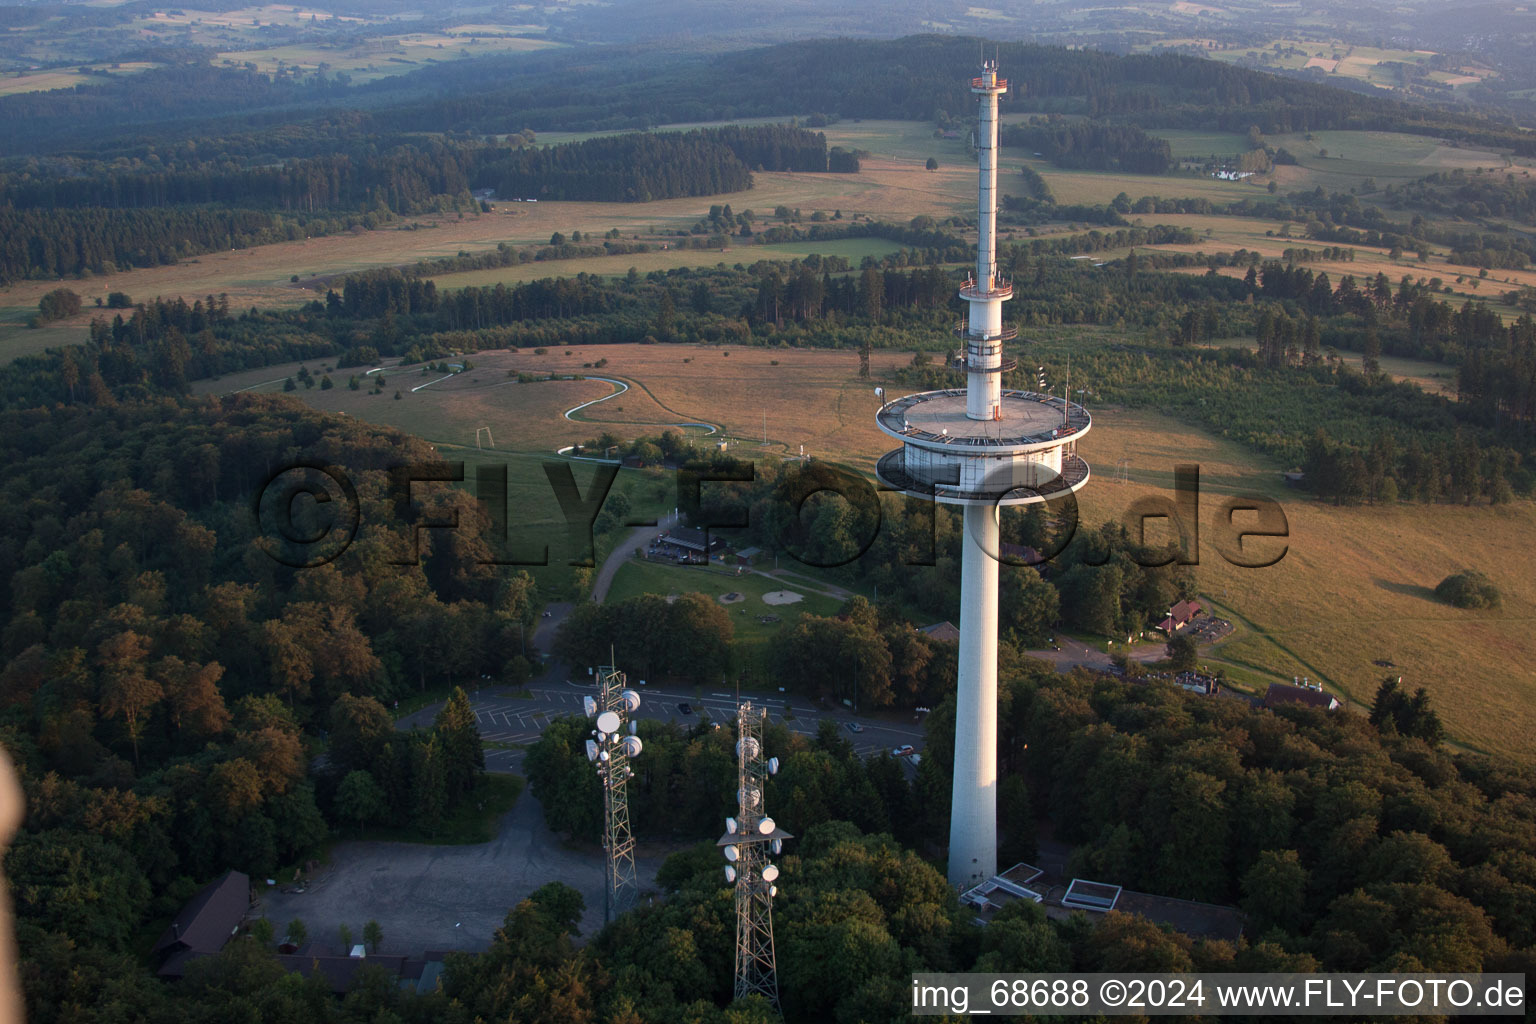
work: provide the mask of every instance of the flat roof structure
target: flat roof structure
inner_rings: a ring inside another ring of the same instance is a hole
[[[706,533],[702,530],[690,527],[677,527],[670,531],[666,537],[661,538],[662,543],[667,543],[690,550],[701,552],[706,551]],[[717,537],[710,537],[708,541],[708,549],[713,550],[721,545],[721,540]]]
[[[1080,879],[1073,879],[1061,900],[1062,905],[1070,908],[1106,912],[1115,909],[1123,889],[1120,886]]]
[[[1043,874],[1043,869],[1028,864],[1020,863],[990,878],[962,894],[959,902],[976,910],[979,923],[985,924],[1003,907],[1016,900],[1026,900],[1036,903],[1043,903],[1044,895],[1027,886]]]
[[[967,388],[911,394],[885,404],[877,415],[877,425],[885,433],[904,442],[930,448],[968,451],[983,448],[989,453],[1018,452],[1059,446],[1062,440],[1085,432],[1091,427],[1091,417],[1081,406],[1050,395],[1014,390],[1003,390],[998,420],[978,420],[967,417]]]
[[[1179,932],[1190,936],[1235,941],[1243,934],[1245,921],[1241,912],[1235,908],[1125,890],[1121,895],[1116,908],[1119,912],[1141,916],[1156,924],[1168,926]]]

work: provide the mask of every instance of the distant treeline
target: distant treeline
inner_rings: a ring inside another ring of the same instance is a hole
[[[858,170],[857,156],[827,147],[824,135],[782,124],[668,133],[635,133],[549,147],[422,142],[371,155],[333,155],[269,166],[235,167],[224,161],[186,161],[174,168],[89,161],[63,164],[28,162],[0,175],[0,282],[32,277],[49,278],[164,264],[205,252],[327,234],[357,226],[375,228],[391,215],[477,208],[470,191],[487,187],[506,197],[626,202],[740,191],[752,187],[751,168],[778,171]]]
[[[99,207],[126,208],[212,203],[290,210],[385,209],[401,213],[420,212],[439,196],[457,196],[475,189],[493,188],[502,196],[607,201],[631,201],[737,191],[751,187],[751,171],[828,171],[830,158],[824,135],[788,125],[756,125],[657,133],[632,133],[546,147],[529,146],[520,134],[505,142],[481,143],[417,140],[378,152],[356,145],[357,150],[271,164],[254,157],[249,164],[192,153],[170,161],[69,160],[11,162],[0,175],[0,201],[21,208]],[[843,153],[835,170],[858,170],[857,159]]]
[[[1134,124],[1110,124],[1089,120],[1066,120],[1033,118],[1030,122],[1005,126],[998,139],[1002,145],[1022,147],[1038,153],[1059,167],[1074,169],[1116,170],[1142,174],[1163,174],[1175,165],[1169,143],[1149,134]]]
[[[461,61],[355,87],[318,75],[302,79],[190,64],[64,91],[0,98],[0,145],[15,153],[133,144],[153,124],[157,143],[268,131],[281,142],[306,133],[305,122],[353,118],[363,134],[380,136],[403,132],[503,134],[526,128],[572,130],[644,129],[662,124],[772,116],[813,110],[844,116],[948,121],[971,111],[967,77],[955,71],[975,63],[976,39],[916,35],[891,41],[845,39],[796,42],[719,56],[664,58],[638,47],[610,49],[573,79],[566,58],[535,54]],[[1536,154],[1536,140],[1512,126],[1459,109],[1454,113],[1170,53],[1124,56],[1104,52],[1003,43],[996,50],[1012,88],[1006,103],[1106,120],[1132,121],[1144,127],[1176,127],[1243,132],[1255,125],[1265,134],[1326,129],[1402,131]],[[315,132],[314,155],[328,150],[323,134]],[[272,124],[251,132],[256,113]]]
[[[221,249],[238,248],[330,234],[357,226],[377,226],[379,216],[361,214],[277,215],[264,211],[210,207],[198,208],[19,210],[0,205],[0,284],[28,278],[47,279],[175,263],[179,259]]]

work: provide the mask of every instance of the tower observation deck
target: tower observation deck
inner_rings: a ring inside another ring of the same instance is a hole
[[[1017,337],[1017,330],[1002,324],[1002,305],[1014,296],[1013,285],[999,275],[996,260],[998,102],[1009,86],[989,61],[970,84],[978,100],[978,239],[976,265],[958,295],[969,304],[969,316],[955,328],[964,350],[951,365],[966,372],[966,388],[914,394],[885,403],[877,414],[877,427],[902,445],[879,459],[876,472],[882,483],[918,498],[963,506],[960,642],[953,790],[948,881],[966,889],[996,874],[996,723],[999,507],[1041,502],[1085,486],[1090,471],[1075,447],[1092,423],[1086,410],[1064,397],[1002,388],[1002,375],[1017,365],[1003,356],[1003,344]]]

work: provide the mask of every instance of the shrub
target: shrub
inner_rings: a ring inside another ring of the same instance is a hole
[[[46,322],[66,318],[79,312],[81,305],[80,295],[67,288],[59,288],[46,293],[39,302],[38,322]]]
[[[1441,600],[1458,608],[1471,609],[1496,608],[1501,604],[1501,595],[1498,589],[1484,573],[1474,570],[1463,570],[1444,579],[1435,589],[1436,596]]]

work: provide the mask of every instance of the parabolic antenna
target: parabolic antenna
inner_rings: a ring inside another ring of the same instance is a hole
[[[774,839],[771,844],[772,852],[776,855],[782,852],[782,840],[778,839]]]
[[[777,897],[777,890],[776,886],[770,886],[769,891],[770,897]]]
[[[767,882],[773,882],[779,875],[779,870],[776,865],[770,863],[763,868],[762,873],[763,880]]]
[[[595,699],[590,696],[583,696],[583,706],[585,715],[590,718],[597,713],[597,705]]]
[[[621,725],[621,719],[615,712],[609,711],[605,711],[597,716],[597,728],[604,733],[614,733],[618,731]]]
[[[743,749],[745,746],[745,755],[748,760],[754,760],[760,755],[761,748],[759,741],[754,737],[748,737],[737,741],[736,748],[736,752],[739,758],[743,755]]]
[[[736,879],[736,871],[734,867],[730,865],[726,865],[724,869],[725,875],[727,882],[734,883]]]
[[[724,855],[727,861],[734,863],[739,857],[739,851],[737,846],[733,845],[729,845],[724,848]]]
[[[738,801],[740,805],[750,808],[754,808],[760,803],[761,797],[760,791],[754,787],[743,787],[738,790]]]
[[[640,696],[634,690],[625,689],[620,693],[621,698],[630,712],[634,712],[639,708],[641,701]]]
[[[770,775],[776,775],[779,767],[779,759],[776,757],[768,759],[768,770]]]
[[[595,741],[588,739],[586,742],[586,755],[589,761],[593,761],[597,759],[598,755],[598,747]]]
[[[758,824],[758,831],[764,835],[770,835],[774,832],[776,825],[773,819],[769,817],[763,817]]]
[[[642,742],[638,736],[632,735],[623,738],[622,745],[628,757],[637,757],[641,753],[642,747]]]
[[[737,831],[739,826],[737,820],[733,817],[728,817],[726,821],[727,832],[734,835]]]

